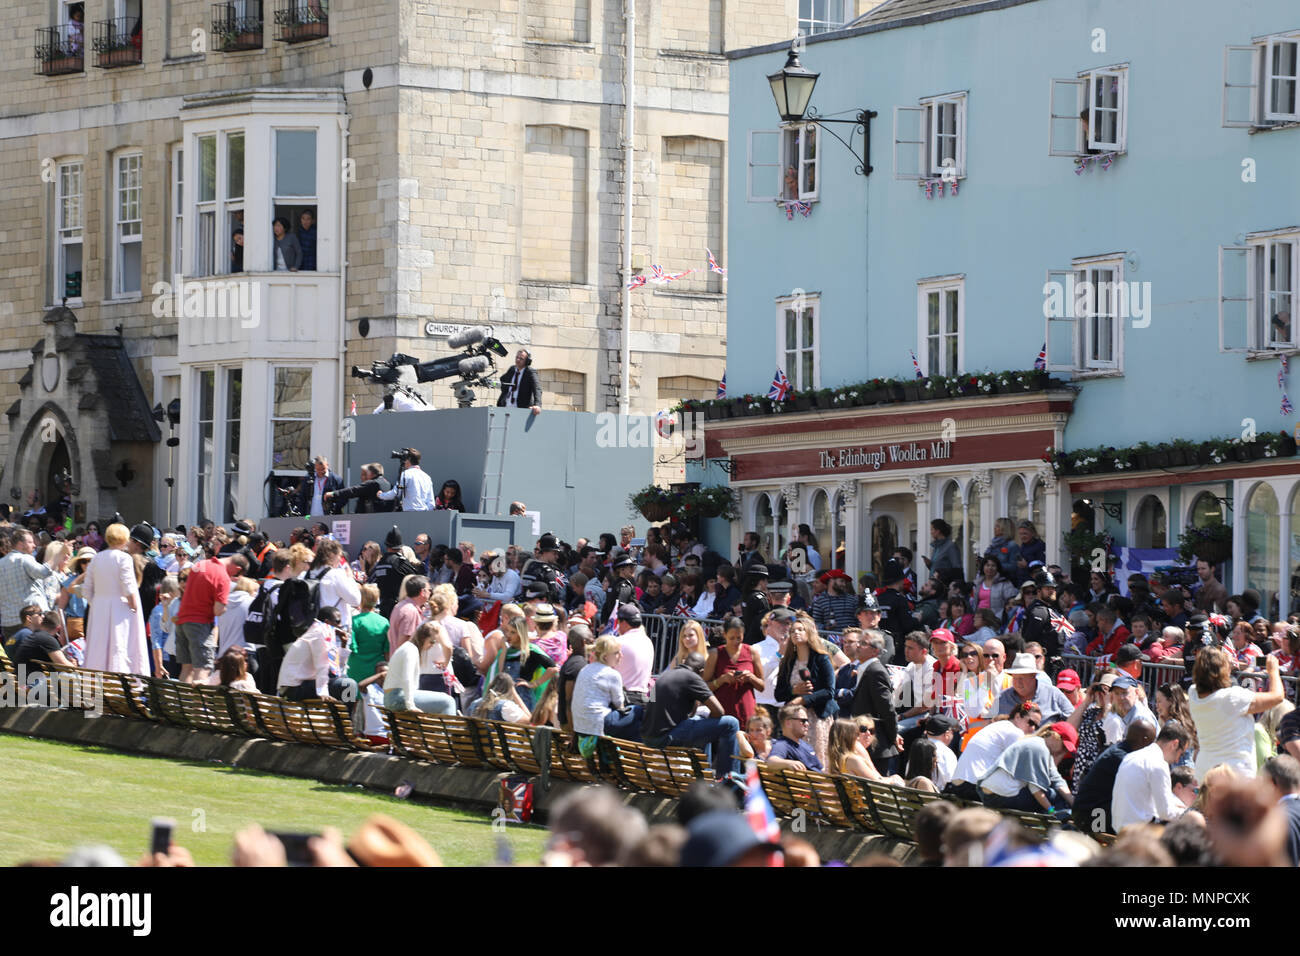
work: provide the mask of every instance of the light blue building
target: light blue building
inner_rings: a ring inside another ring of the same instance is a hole
[[[1054,560],[1074,502],[1086,498],[1118,545],[1174,548],[1184,527],[1222,519],[1236,528],[1227,582],[1231,592],[1253,586],[1284,615],[1292,599],[1290,570],[1300,565],[1300,521],[1292,531],[1300,468],[1278,436],[1297,428],[1282,399],[1300,374],[1278,376],[1283,361],[1300,353],[1294,316],[1300,261],[1300,6],[1293,0],[990,0],[889,0],[842,30],[802,40],[801,65],[820,75],[810,101],[818,116],[843,120],[870,109],[870,176],[856,172],[864,141],[852,124],[781,124],[768,79],[787,63],[786,45],[732,52],[729,167],[727,384],[730,396],[766,393],[779,366],[797,390],[838,389],[870,379],[1032,370],[1042,348],[1057,387],[1014,394],[1003,389],[929,401],[825,408],[709,421],[709,457],[729,459],[746,514],[732,535],[757,527],[776,551],[796,524],[806,522],[849,570],[869,570],[899,542],[928,551],[930,517],[944,515],[961,535],[970,571],[999,517],[1034,518]],[[1113,445],[1130,466],[1112,472],[1108,452],[1089,474],[1055,473],[1042,459],[1048,447],[1070,451]],[[1255,445],[1212,452],[1143,459],[1125,452],[1139,444],[1241,437]]]

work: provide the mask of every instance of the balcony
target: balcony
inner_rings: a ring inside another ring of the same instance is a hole
[[[58,76],[84,72],[84,26],[77,21],[36,30],[35,53],[38,76]]]
[[[96,55],[95,65],[100,68],[108,69],[125,66],[138,65],[142,63],[142,35],[141,18],[122,18],[98,21],[94,22],[93,48]]]
[[[230,52],[261,49],[263,45],[263,21],[261,0],[233,0],[226,2],[213,4],[212,34],[217,52]]]
[[[275,19],[279,29],[277,40],[291,44],[328,37],[329,33],[329,23],[328,0],[277,0]]]

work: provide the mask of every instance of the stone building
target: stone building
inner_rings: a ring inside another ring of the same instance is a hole
[[[550,409],[607,410],[619,405],[622,263],[624,0],[334,0],[11,0],[0,13],[5,101],[0,106],[0,327],[0,403],[13,403],[0,427],[6,493],[53,492],[54,460],[69,467],[88,518],[119,510],[171,523],[265,514],[270,486],[292,479],[313,453],[341,458],[340,421],[354,400],[362,413],[377,405],[381,392],[346,371],[400,351],[425,358],[448,354],[448,333],[486,323],[511,348],[530,348]],[[683,397],[711,395],[722,372],[726,333],[723,285],[707,268],[706,247],[724,263],[728,78],[724,51],[832,28],[856,15],[855,3],[802,0],[641,0],[636,5],[633,271],[703,269],[677,282],[637,289],[630,319],[630,408],[649,413]],[[297,271],[280,269],[274,218],[298,235],[309,212],[314,220],[314,260]],[[46,395],[41,367],[63,363],[65,377]],[[168,408],[179,411],[174,452],[164,446]],[[452,402],[445,382],[424,388],[436,408]],[[54,442],[29,439],[47,421],[53,422]]]

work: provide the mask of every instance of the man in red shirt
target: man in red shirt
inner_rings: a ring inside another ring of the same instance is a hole
[[[1114,609],[1108,606],[1096,610],[1096,618],[1098,626],[1098,637],[1088,644],[1085,653],[1094,656],[1115,654],[1121,646],[1130,641],[1130,633],[1124,625],[1118,622],[1118,615]]]
[[[232,579],[240,574],[240,567],[233,557],[224,559],[214,556],[196,564],[190,571],[183,591],[179,610],[175,618],[176,630],[176,656],[182,666],[180,680],[193,684],[205,684],[214,665],[218,639],[215,629],[216,620],[226,609]]]

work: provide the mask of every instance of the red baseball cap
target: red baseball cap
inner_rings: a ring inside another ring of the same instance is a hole
[[[937,628],[931,632],[930,639],[931,642],[938,640],[956,645],[958,643],[956,638],[952,631],[946,628]]]
[[[1058,689],[1065,691],[1075,690],[1081,688],[1081,681],[1077,672],[1071,669],[1064,669],[1058,674],[1057,685]]]
[[[1061,721],[1050,725],[1050,730],[1054,731],[1060,736],[1067,751],[1071,754],[1076,753],[1078,737],[1076,729],[1067,722]]]

